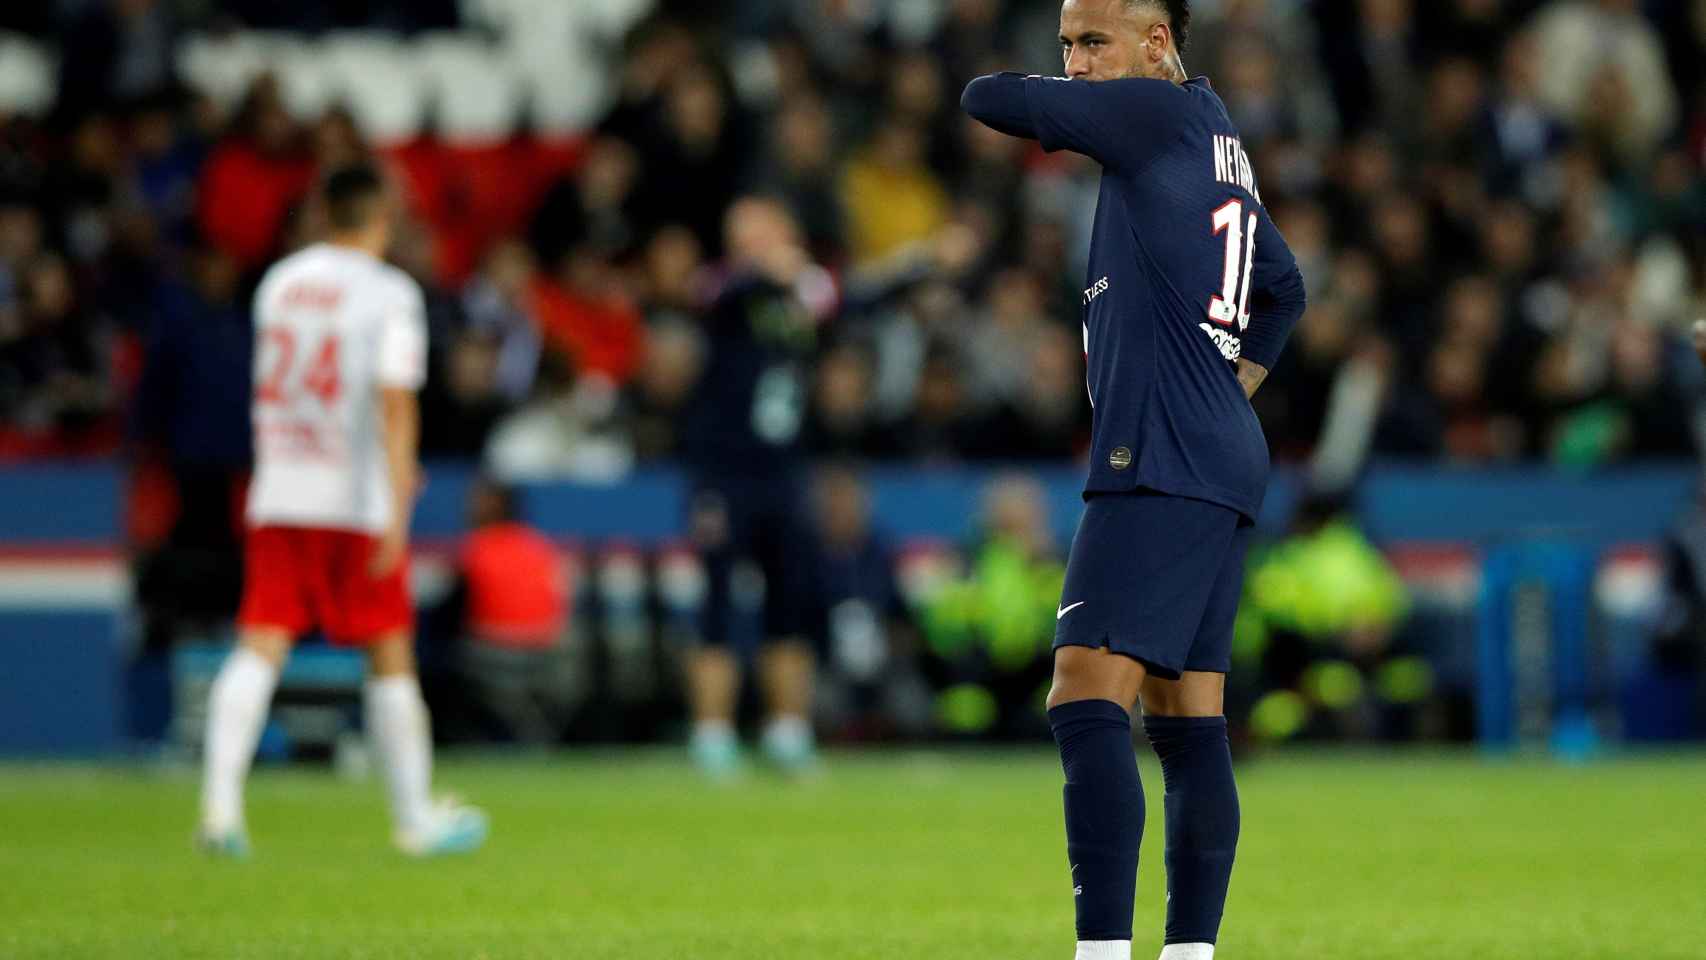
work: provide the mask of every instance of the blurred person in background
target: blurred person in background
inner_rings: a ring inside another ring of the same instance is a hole
[[[538,323],[544,349],[579,377],[597,378],[614,389],[630,378],[639,360],[643,333],[642,317],[634,298],[633,286],[617,261],[619,251],[584,243],[575,247],[558,263],[555,275],[535,276],[526,298]]]
[[[681,62],[667,64],[657,94],[636,119],[633,142],[640,147],[643,165],[634,195],[646,228],[672,221],[687,226],[707,251],[721,250],[723,212],[738,193],[751,164],[755,138],[750,119],[739,103],[721,66],[696,54]]]
[[[115,397],[109,362],[110,335],[77,292],[69,263],[55,253],[40,253],[22,265],[17,277],[19,286],[12,330],[0,333],[0,414],[27,444],[46,440],[45,449],[68,453],[82,443],[100,440],[96,433],[109,426]]]
[[[1545,200],[1547,189],[1544,179],[1551,161],[1567,142],[1568,131],[1556,111],[1542,99],[1540,84],[1542,51],[1532,31],[1514,35],[1504,47],[1497,81],[1490,93],[1482,123],[1484,170],[1490,194],[1496,197],[1518,196],[1533,202]]]
[[[501,241],[487,254],[479,274],[470,281],[462,296],[462,306],[468,326],[494,344],[496,354],[495,389],[511,404],[527,399],[532,390],[541,355],[540,322],[534,309],[533,294],[536,273],[533,253],[524,245],[515,241]]]
[[[178,32],[174,4],[160,0],[96,0],[90,3],[57,5],[78,11],[67,25],[63,56],[59,70],[60,110],[72,115],[115,102],[131,101],[166,90],[176,82],[174,50]]]
[[[618,249],[636,242],[644,226],[641,194],[642,156],[626,141],[612,137],[600,137],[588,143],[580,168],[572,175],[559,180],[545,193],[532,217],[527,238],[544,270],[552,272],[575,247],[587,244],[599,249]]]
[[[1432,671],[1426,660],[1398,644],[1398,632],[1408,608],[1407,590],[1393,567],[1345,512],[1342,498],[1313,490],[1301,503],[1284,538],[1252,550],[1237,630],[1237,658],[1242,666],[1236,696],[1249,716],[1249,734],[1268,742],[1304,735],[1409,739],[1423,732],[1417,712],[1431,694]]]
[[[1000,271],[993,277],[985,294],[982,315],[965,326],[963,349],[968,361],[973,402],[981,407],[992,407],[1013,400],[1021,391],[1028,375],[1031,358],[1043,320],[1043,292],[1035,276],[1018,268]]]
[[[510,740],[541,747],[559,741],[573,710],[585,696],[585,678],[574,658],[574,639],[570,631],[574,588],[566,558],[553,543],[521,519],[515,491],[488,479],[475,482],[469,493],[470,530],[457,556],[458,579],[449,602],[461,611],[463,670],[476,702]]]
[[[680,426],[700,375],[705,349],[704,339],[697,327],[685,322],[672,321],[653,326],[647,335],[640,367],[633,381],[629,384],[623,402],[627,433],[633,440],[636,458],[641,461],[672,460],[681,445]]]
[[[810,719],[814,660],[810,639],[810,573],[815,564],[801,481],[800,437],[808,406],[805,366],[817,344],[819,319],[801,296],[814,271],[796,221],[780,201],[744,196],[729,209],[726,225],[727,275],[722,289],[701,320],[706,353],[695,391],[680,425],[680,452],[693,486],[687,528],[703,559],[711,586],[700,647],[689,656],[688,683],[693,722],[691,753],[701,768],[714,777],[734,774],[741,764],[734,724],[742,665],[749,651],[735,648],[733,622],[756,572],[763,583],[762,645],[756,660],[768,714],[762,741],[766,757],[786,770],[806,770],[816,762]]]
[[[134,169],[133,181],[141,203],[156,222],[158,231],[170,248],[180,250],[190,246],[193,239],[196,193],[207,146],[194,132],[178,122],[179,97],[161,94],[138,103],[129,117],[131,158]]]
[[[891,116],[876,129],[866,146],[855,153],[843,172],[841,184],[842,204],[848,217],[850,257],[855,264],[877,261],[915,243],[926,240],[947,222],[949,197],[935,173],[926,165],[926,143],[923,129],[903,117]]]
[[[901,458],[917,462],[937,463],[957,461],[978,448],[989,438],[971,404],[965,378],[965,368],[958,351],[949,343],[940,340],[927,345],[924,359],[917,376],[915,405],[893,430]]]
[[[510,408],[512,402],[501,390],[501,343],[484,330],[470,329],[455,333],[444,355],[441,369],[436,370],[422,396],[423,424],[420,448],[425,456],[478,460],[484,451],[488,438]]]
[[[1635,682],[1626,696],[1642,706],[1631,719],[1632,728],[1624,733],[1646,739],[1684,739],[1706,733],[1706,500],[1698,491],[1694,503],[1673,523],[1663,542],[1664,596],[1657,621],[1652,625],[1649,669]],[[1706,363],[1706,320],[1701,320],[1693,328],[1694,347]]]
[[[865,459],[881,457],[888,452],[891,437],[877,417],[873,394],[873,360],[860,343],[847,341],[831,345],[818,357],[812,383],[808,420],[804,427],[804,444],[814,456],[847,459]]]
[[[915,638],[910,616],[895,575],[895,556],[889,540],[872,521],[870,495],[857,474],[846,465],[834,465],[818,470],[813,488],[814,529],[821,545],[813,581],[818,611],[816,637],[822,655],[817,713],[839,736],[857,740],[881,739],[897,734],[919,734],[927,728],[926,697],[915,669]]]
[[[101,111],[80,118],[70,132],[66,158],[45,171],[39,195],[51,222],[59,227],[51,242],[81,269],[99,262],[111,247],[114,233],[113,217],[127,190],[124,146],[116,116]]]
[[[254,81],[233,122],[230,134],[212,150],[204,167],[198,197],[198,224],[203,238],[233,258],[245,272],[259,268],[279,252],[279,241],[289,212],[308,192],[314,173],[312,157],[303,144],[300,132],[286,109],[276,78],[265,74]]]
[[[1000,404],[984,426],[990,438],[984,454],[1007,460],[1044,461],[1069,460],[1079,455],[1088,444],[1091,418],[1083,382],[1081,343],[1067,329],[1051,324],[1036,328],[1027,359],[1027,369],[1017,392]]]
[[[204,247],[195,254],[189,279],[163,282],[155,293],[144,340],[143,370],[132,410],[132,436],[141,444],[143,461],[161,461],[172,479],[178,511],[161,552],[146,560],[139,574],[138,594],[150,619],[152,645],[168,646],[180,626],[235,616],[241,591],[241,503],[252,455],[250,412],[244,400],[250,396],[255,332],[248,312],[239,299],[240,280],[236,263],[216,248]]]
[[[612,483],[629,474],[636,455],[631,437],[624,431],[618,388],[608,378],[593,372],[581,376],[561,355],[547,354],[542,363],[533,399],[495,421],[485,445],[484,464],[494,475],[508,483],[566,481]],[[481,362],[479,383],[489,382],[484,371],[494,369]],[[478,339],[468,345],[478,350]]]
[[[1540,51],[1539,92],[1549,106],[1574,126],[1579,134],[1621,162],[1635,164],[1649,157],[1663,138],[1670,134],[1677,119],[1676,92],[1670,81],[1663,46],[1653,25],[1641,14],[1637,0],[1554,0],[1537,15],[1532,26]]]
[[[381,260],[390,244],[394,210],[377,171],[365,166],[339,169],[320,188],[330,235],[269,269],[256,292],[253,407],[256,467],[248,498],[244,591],[238,617],[239,639],[213,682],[208,705],[198,843],[210,855],[243,858],[249,854],[242,790],[282,667],[299,635],[318,626],[335,642],[365,648],[370,670],[364,690],[366,725],[389,787],[396,847],[410,857],[471,852],[485,841],[487,818],[475,808],[431,798],[431,726],[416,674],[412,609],[407,582],[409,521],[420,484],[418,391],[424,381],[427,351],[423,297],[411,278]]]
[[[825,101],[805,91],[787,95],[771,123],[770,169],[758,180],[775,190],[799,216],[809,249],[817,259],[832,263],[840,258],[845,234],[845,219],[835,182],[836,136],[833,115]]]
[[[1041,708],[1051,676],[1054,621],[1050,611],[1064,581],[1064,566],[1050,529],[1043,489],[1032,479],[1014,475],[992,481],[985,493],[978,541],[968,548],[965,578],[942,585],[924,601],[920,616],[924,637],[925,672],[936,692],[934,716],[937,729],[950,734],[1023,738],[1037,735],[1048,727]]]

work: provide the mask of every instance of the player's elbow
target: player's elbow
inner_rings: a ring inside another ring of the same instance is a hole
[[[965,88],[960,99],[961,108],[969,115],[980,120],[993,116],[997,95],[995,90],[996,78],[992,76],[980,76],[970,81]]]

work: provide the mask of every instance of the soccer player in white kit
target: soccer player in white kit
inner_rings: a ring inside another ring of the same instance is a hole
[[[211,687],[198,843],[210,853],[241,857],[249,852],[241,792],[282,666],[297,636],[317,624],[335,644],[364,647],[370,666],[364,693],[365,724],[386,778],[399,850],[416,857],[470,851],[484,842],[488,823],[479,810],[431,798],[431,730],[413,660],[413,616],[406,583],[408,526],[419,478],[417,392],[425,378],[426,338],[423,296],[411,278],[382,260],[390,241],[392,211],[382,180],[371,168],[360,166],[335,171],[323,182],[322,197],[331,235],[272,266],[255,293],[255,382],[252,404],[256,461],[248,499],[244,590],[239,619],[239,641]]]

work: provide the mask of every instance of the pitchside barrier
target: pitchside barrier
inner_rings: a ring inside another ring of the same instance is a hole
[[[1545,741],[1570,755],[1583,755],[1602,737],[1673,735],[1684,728],[1678,703],[1644,674],[1646,640],[1661,583],[1656,546],[1693,499],[1699,471],[1693,464],[1658,464],[1583,475],[1531,470],[1466,471],[1390,464],[1369,471],[1352,503],[1367,533],[1388,552],[1413,591],[1412,629],[1422,630],[1441,685],[1474,700],[1478,736],[1492,748]],[[121,542],[122,467],[114,465],[29,465],[0,470],[0,753],[92,753],[121,749],[134,738],[137,694],[123,682],[138,643],[128,564]],[[584,556],[577,610],[596,648],[600,680],[632,701],[670,693],[669,665],[659,653],[693,631],[696,566],[679,541],[686,484],[674,471],[652,469],[618,486],[533,485],[523,488],[524,511],[531,521]],[[984,489],[1000,471],[883,468],[866,473],[875,523],[896,547],[903,583],[921,567],[951,565],[953,548],[975,535]],[[427,601],[444,589],[473,471],[464,466],[434,466],[415,522],[417,596]],[[305,662],[297,736],[336,736],[328,717],[351,723],[354,713],[317,702],[316,682],[352,696],[359,662],[334,659]],[[195,696],[218,661],[220,636],[211,647],[183,647],[168,669],[175,730],[193,742]],[[1080,511],[1078,469],[1055,466],[1027,470],[1041,485],[1058,543],[1068,543]],[[1282,533],[1300,493],[1295,475],[1278,470],[1260,522],[1268,533]]]

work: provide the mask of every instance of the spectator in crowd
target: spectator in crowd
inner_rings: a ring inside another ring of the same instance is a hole
[[[559,362],[583,375],[598,377],[617,387],[631,377],[639,359],[643,329],[641,315],[630,294],[629,285],[611,252],[581,245],[562,259],[555,277],[536,277],[527,295],[546,349],[556,354]]]
[[[193,240],[195,200],[205,147],[193,131],[183,129],[178,122],[176,97],[158,95],[140,103],[129,119],[135,184],[139,199],[149,215],[158,225],[158,231],[173,249],[185,249]]]
[[[1030,737],[1047,730],[1041,706],[1052,676],[1053,610],[1064,580],[1064,567],[1051,532],[1043,491],[1029,478],[1010,476],[993,482],[986,495],[980,527],[981,539],[968,550],[968,567],[964,579],[946,585],[926,600],[922,615],[926,672],[936,690],[936,722],[946,733]]]
[[[247,401],[251,390],[254,332],[242,291],[238,265],[229,255],[212,246],[197,250],[188,281],[166,280],[157,290],[150,326],[144,333],[143,373],[135,396],[134,431],[138,439],[161,449],[176,478],[184,515],[179,525],[195,528],[194,543],[234,544],[234,509],[251,457],[251,428]]]
[[[1677,97],[1667,68],[1663,46],[1652,23],[1641,14],[1637,0],[1553,0],[1533,22],[1539,49],[1540,78],[1539,91],[1548,106],[1620,161],[1636,163],[1650,156],[1677,121]]]
[[[1287,535],[1277,543],[1259,548],[1252,555],[1234,639],[1235,683],[1228,696],[1250,710],[1250,733],[1258,739],[1275,740],[1301,735],[1415,736],[1415,707],[1427,698],[1433,678],[1425,660],[1401,648],[1395,639],[1408,605],[1405,587],[1386,559],[1343,512],[1334,496],[1313,493],[1300,506]]]
[[[265,74],[252,85],[226,139],[212,150],[202,174],[198,220],[202,236],[235,260],[245,272],[265,267],[277,254],[287,215],[306,193],[314,171],[311,155],[303,148],[303,137],[284,105],[276,78]]]
[[[772,122],[769,168],[759,180],[774,189],[799,214],[810,251],[821,260],[838,260],[844,251],[845,222],[834,180],[836,145],[834,115],[826,102],[806,91],[786,97]]]
[[[144,487],[157,476],[171,496],[155,522],[162,530],[137,530],[136,597],[142,619],[142,665],[152,661],[163,673],[165,656],[175,644],[193,636],[222,633],[237,612],[242,587],[241,517],[251,461],[250,396],[254,333],[235,262],[216,248],[204,247],[194,252],[189,277],[165,279],[151,295],[151,309],[143,340],[142,371],[131,413],[130,433],[138,465],[136,486]]]
[[[1090,426],[1088,396],[1083,384],[1081,342],[1059,325],[1038,326],[1031,343],[1024,377],[1014,395],[1002,401],[983,429],[990,442],[987,454],[997,459],[1028,461],[1068,461],[1087,445]]]
[[[56,437],[73,450],[78,443],[98,440],[97,433],[111,426],[113,384],[104,343],[106,333],[75,288],[70,265],[55,253],[40,253],[21,266],[13,335],[0,342],[0,410],[19,440],[51,451],[55,446],[41,444]]]
[[[868,493],[856,473],[844,467],[832,466],[820,471],[814,486],[815,525],[821,549],[813,579],[819,610],[818,645],[824,659],[816,711],[828,730],[848,739],[877,739],[894,733],[922,734],[928,727],[927,696],[915,671],[915,638],[910,616],[895,577],[895,556],[886,538],[872,524]]]
[[[534,289],[536,274],[533,253],[518,241],[504,241],[488,253],[481,271],[468,285],[461,304],[467,324],[495,345],[494,388],[503,400],[512,405],[530,397],[540,360],[542,324],[535,312]]]
[[[24,269],[42,252],[43,228],[40,215],[32,206],[20,199],[0,199],[0,343],[8,343],[21,335],[23,322],[21,298]]]
[[[1630,721],[1624,735],[1645,740],[1679,740],[1706,734],[1706,500],[1697,493],[1695,501],[1666,533],[1663,545],[1664,594],[1658,622],[1654,625],[1652,653],[1647,671],[1633,680],[1626,697],[1641,709],[1628,711]]]
[[[547,191],[532,219],[528,240],[547,271],[553,270],[572,249],[583,244],[604,250],[620,249],[635,242],[642,231],[644,211],[642,196],[642,157],[632,144],[614,137],[600,137],[589,143],[577,172],[558,181]]]
[[[469,496],[470,531],[460,549],[457,563],[458,581],[450,602],[462,612],[463,666],[469,687],[480,707],[497,722],[506,736],[522,744],[548,745],[559,741],[575,706],[586,696],[584,668],[575,661],[576,642],[572,622],[573,574],[561,550],[520,518],[515,491],[484,479],[472,485]]]
[[[871,263],[898,252],[909,245],[925,241],[946,223],[949,203],[948,193],[925,162],[927,145],[923,130],[915,123],[899,116],[885,121],[849,163],[842,176],[842,201],[848,215],[850,256],[854,263]]]
[[[832,345],[818,358],[811,390],[811,398],[804,442],[814,455],[833,458],[868,459],[882,455],[890,438],[877,416],[873,401],[872,378],[872,359],[859,343],[849,341]]]
[[[1075,328],[1085,216],[1095,197],[1094,171],[958,119],[941,93],[994,59],[1027,58],[1053,11],[984,0],[951,4],[938,24],[901,17],[886,5],[851,5],[803,21],[803,7],[752,10],[692,27],[665,12],[642,21],[614,56],[617,101],[564,168],[520,139],[501,148],[514,178],[478,183],[430,133],[409,144],[369,144],[341,107],[293,116],[276,77],[260,75],[230,114],[226,90],[173,91],[181,37],[214,24],[206,10],[155,0],[107,0],[17,18],[17,26],[66,41],[52,126],[23,115],[0,121],[0,244],[64,257],[88,328],[71,338],[118,371],[159,276],[187,275],[192,251],[211,245],[250,275],[315,227],[299,200],[318,167],[375,152],[398,166],[421,228],[404,229],[397,258],[426,284],[433,329],[433,388],[446,401],[453,366],[465,387],[495,343],[497,401],[509,414],[535,401],[536,352],[594,403],[592,435],[625,448],[647,334],[699,313],[723,251],[720,223],[733,197],[754,182],[773,190],[801,223],[809,252],[834,272],[837,321],[850,332],[809,360],[817,396],[886,425],[879,442],[825,447],[869,457],[946,460],[1074,454],[1064,414],[1037,421],[1052,442],[1011,442],[996,430],[1021,407],[1050,408],[1030,382],[1029,350]],[[1625,311],[1653,311],[1661,357],[1674,352],[1673,316],[1705,297],[1706,52],[1698,19],[1676,3],[1649,11],[1633,1],[1334,0],[1313,4],[1230,0],[1200,9],[1191,69],[1212,76],[1243,127],[1269,205],[1285,214],[1327,328],[1346,327],[1300,380],[1282,366],[1263,405],[1281,458],[1310,458],[1331,406],[1345,438],[1367,433],[1362,456],[1450,454],[1471,462],[1550,457],[1610,381],[1586,364]],[[311,30],[370,21],[406,31],[457,21],[448,5],[364,4],[364,13],[319,2],[284,11],[226,7],[236,23]],[[1459,278],[1488,275],[1499,289],[1496,331],[1443,338]],[[17,339],[27,254],[0,249],[0,337]],[[1386,387],[1327,394],[1338,364],[1379,355],[1391,366]],[[465,456],[487,446],[499,420],[480,412],[442,452]],[[1633,258],[1640,302],[1620,305],[1596,279]],[[1674,433],[1669,440],[1610,445],[1601,460],[1676,449]],[[56,401],[7,401],[9,432]],[[122,378],[99,399],[109,420],[126,401]],[[9,371],[6,389],[65,393]],[[676,342],[657,351],[663,370],[685,355]],[[654,429],[646,456],[672,448]],[[58,437],[14,450],[65,449]],[[1281,386],[1310,382],[1313,400]],[[1665,373],[1661,393],[1687,387]]]
[[[1482,126],[1482,151],[1486,159],[1483,171],[1491,197],[1518,196],[1536,204],[1549,201],[1546,177],[1552,160],[1568,141],[1567,129],[1557,113],[1544,101],[1541,91],[1541,46],[1531,31],[1513,35],[1500,57],[1499,77],[1486,106]]]
[[[632,438],[636,456],[645,461],[670,460],[677,456],[680,446],[679,425],[684,418],[686,405],[690,402],[694,385],[698,381],[704,357],[704,339],[696,328],[686,322],[670,321],[654,325],[646,337],[641,365],[624,398],[627,435]]]
[[[71,115],[160,93],[176,83],[174,59],[177,26],[170,3],[159,0],[98,0],[92,3],[60,6],[77,8],[78,14],[67,28],[60,67],[58,108]]]
[[[423,392],[421,445],[424,457],[478,460],[483,454],[487,439],[509,408],[501,388],[501,342],[485,331],[470,329],[454,333],[435,383]]]

